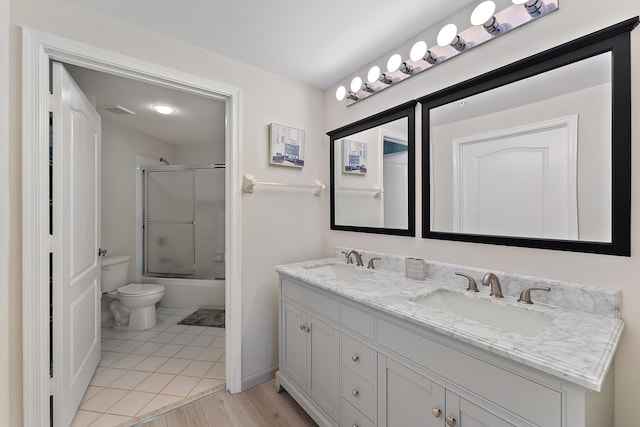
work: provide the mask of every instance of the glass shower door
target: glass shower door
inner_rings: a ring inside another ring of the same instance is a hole
[[[143,230],[144,252],[143,275],[148,276],[173,277],[193,277],[195,269],[195,229],[196,225],[195,212],[195,176],[193,170],[146,170],[144,176],[145,200],[143,214]]]

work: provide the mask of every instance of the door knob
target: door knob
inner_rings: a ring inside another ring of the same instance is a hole
[[[433,416],[437,418],[441,415],[441,410],[438,408],[433,408],[432,411]]]
[[[446,422],[449,427],[454,427],[456,424],[456,420],[453,416],[449,416],[446,418]]]

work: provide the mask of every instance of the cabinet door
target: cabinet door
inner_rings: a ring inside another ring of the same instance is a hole
[[[281,368],[291,380],[293,380],[302,390],[306,390],[307,384],[307,339],[308,335],[304,328],[305,324],[306,316],[303,311],[295,306],[282,301],[282,338],[281,351],[283,351],[283,365]]]
[[[378,355],[378,427],[395,427],[399,426],[408,427],[416,426],[425,427],[443,427],[445,415],[445,391],[443,387],[412,370],[383,355]]]
[[[513,425],[505,421],[494,414],[447,390],[446,393],[446,417],[453,417],[455,420],[455,427],[513,427]]]
[[[311,330],[310,353],[310,365],[308,383],[308,393],[311,397],[333,420],[338,421],[339,417],[340,393],[339,383],[340,363],[340,336],[338,330],[314,317],[308,315]]]

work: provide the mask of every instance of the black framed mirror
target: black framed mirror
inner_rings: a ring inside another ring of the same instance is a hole
[[[412,101],[326,133],[330,138],[330,182],[331,230],[337,230],[409,236],[415,236],[415,107],[418,101]]]
[[[423,178],[423,237],[427,238],[630,256],[631,158],[631,96],[630,31],[639,23],[636,17],[426,96],[418,100],[422,104]]]

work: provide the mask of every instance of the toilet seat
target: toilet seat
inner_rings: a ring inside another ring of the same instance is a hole
[[[134,283],[117,288],[117,294],[125,296],[146,296],[153,295],[159,293],[164,292],[165,288],[161,285],[151,284],[147,284]]]

